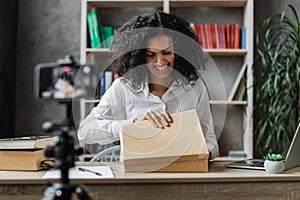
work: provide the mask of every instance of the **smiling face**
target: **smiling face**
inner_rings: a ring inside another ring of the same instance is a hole
[[[156,36],[151,38],[147,41],[146,58],[147,67],[150,72],[150,73],[149,77],[152,82],[162,83],[163,82],[169,82],[169,80],[174,78],[171,76],[172,69],[173,71],[175,57],[174,52],[174,45],[173,40],[171,36],[162,35],[158,35]]]

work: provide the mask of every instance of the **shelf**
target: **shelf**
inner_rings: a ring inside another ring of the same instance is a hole
[[[244,56],[247,54],[247,50],[243,49],[204,49],[203,51],[209,54],[209,55],[216,56]],[[92,53],[105,55],[109,55],[113,53],[113,51],[107,48],[87,48],[86,51],[86,53]]]
[[[100,101],[100,99],[82,99],[81,101],[85,103],[99,103]]]
[[[247,101],[220,101],[222,100],[218,101],[216,101],[212,100],[214,101],[209,101],[210,104],[215,105],[219,104],[220,105],[247,105]]]
[[[140,1],[132,0],[104,0],[106,1],[100,0],[87,0],[87,2],[90,6],[95,7],[107,8],[138,7],[162,7],[163,5],[163,0],[138,0]],[[169,2],[171,7],[193,7],[198,6],[217,7],[243,7],[247,4],[247,0],[170,0]]]
[[[220,161],[224,162],[225,161],[231,162],[238,161],[246,159],[247,158],[235,158],[224,156],[220,156],[222,157],[218,157],[214,158],[213,162],[214,161],[215,162]]]
[[[246,3],[247,5],[247,0],[170,0],[170,6],[173,7],[194,7],[199,6],[216,7],[245,7]]]
[[[92,53],[104,55],[110,55],[114,52],[108,48],[86,48],[86,52],[87,54]]]
[[[204,52],[208,53],[209,55],[216,56],[245,56],[247,54],[247,50],[243,49],[204,49]]]
[[[137,7],[162,7],[163,5],[163,1],[161,0],[138,0],[140,1],[132,0],[104,0],[106,1],[100,0],[87,0],[87,4],[88,3],[90,7],[109,8],[118,8]]]

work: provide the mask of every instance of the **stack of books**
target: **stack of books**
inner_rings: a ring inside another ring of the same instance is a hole
[[[242,27],[238,24],[197,24],[191,23],[191,26],[195,33],[202,47],[208,49],[245,49],[245,39],[246,41],[245,32],[245,27]]]
[[[88,30],[90,42],[90,47],[93,48],[110,48],[113,37],[116,31],[116,28],[111,26],[105,25],[101,25],[98,16],[96,8],[92,8],[92,10],[91,11],[87,13],[87,20]]]
[[[41,164],[45,161],[50,159],[46,158],[44,148],[49,145],[54,145],[54,138],[46,136],[30,136],[26,137],[10,138],[0,139],[0,156],[1,160],[0,165],[0,170],[14,170],[29,171],[33,171],[40,170],[46,168]]]

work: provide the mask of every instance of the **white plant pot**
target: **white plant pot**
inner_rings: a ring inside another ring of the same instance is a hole
[[[284,163],[283,159],[282,161],[275,161],[265,160],[264,162],[264,166],[267,173],[274,174],[282,173],[284,171],[285,165],[284,167]]]

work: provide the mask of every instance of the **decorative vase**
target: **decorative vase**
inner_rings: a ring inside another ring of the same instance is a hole
[[[283,160],[279,161],[265,160],[264,162],[264,166],[267,173],[274,174],[282,173],[284,169],[285,165],[284,167],[284,162]]]

